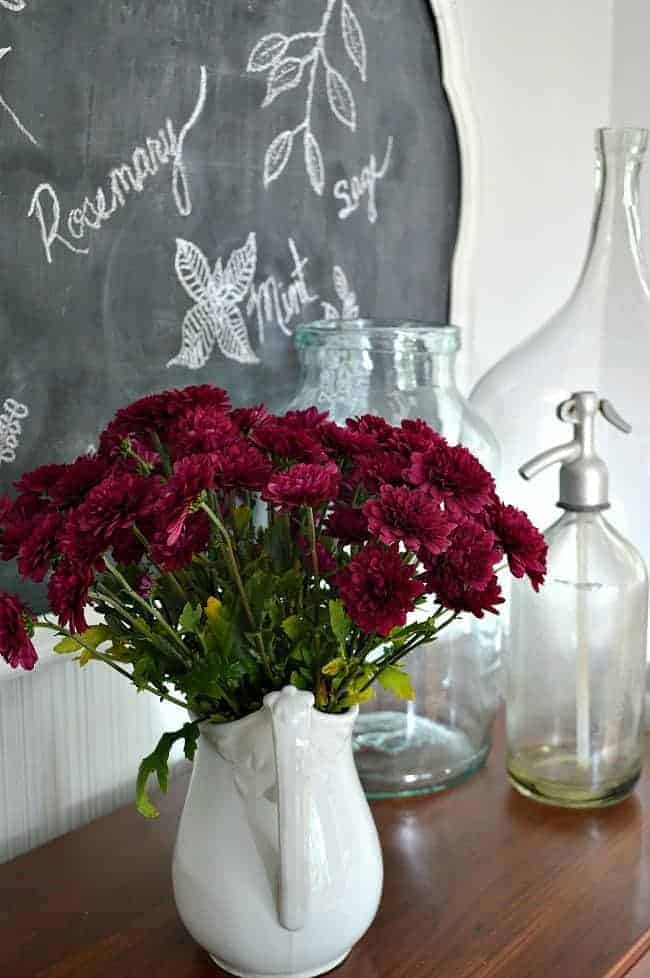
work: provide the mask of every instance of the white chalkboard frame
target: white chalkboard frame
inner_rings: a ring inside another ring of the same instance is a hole
[[[464,329],[464,350],[471,349],[475,298],[473,286],[476,245],[478,234],[478,206],[480,195],[480,145],[478,124],[474,108],[466,48],[458,7],[456,0],[429,0],[437,27],[441,52],[443,84],[448,97],[457,132],[461,165],[461,194],[458,233],[452,268],[450,291],[450,321]]]
[[[458,235],[453,260],[450,291],[450,321],[464,328],[466,336],[465,346],[469,347],[473,316],[473,292],[472,288],[474,252],[477,233],[477,202],[479,198],[479,151],[478,130],[473,107],[465,47],[456,0],[429,0],[437,27],[441,52],[443,82],[457,130],[461,163],[461,198]],[[49,634],[38,633],[35,642],[39,656],[40,669],[49,664],[71,662],[70,657],[58,655],[53,651],[57,639]],[[0,682],[12,679],[17,674],[0,658]]]

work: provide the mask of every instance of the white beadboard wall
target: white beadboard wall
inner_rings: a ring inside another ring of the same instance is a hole
[[[97,662],[82,669],[72,660],[49,661],[47,657],[31,675],[0,673],[0,863],[7,860],[54,837],[110,811],[133,798],[137,766],[141,758],[152,750],[164,729],[175,729],[184,723],[182,710],[138,693],[123,678]]]

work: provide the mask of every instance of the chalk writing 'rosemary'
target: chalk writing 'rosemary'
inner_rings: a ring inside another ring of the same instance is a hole
[[[207,84],[207,69],[202,65],[198,99],[190,117],[177,135],[172,120],[168,118],[156,136],[147,138],[144,146],[139,146],[132,152],[130,161],[113,168],[108,174],[108,195],[100,186],[91,198],[85,197],[82,204],[68,212],[63,233],[61,208],[58,193],[51,183],[42,183],[34,190],[28,214],[38,222],[42,243],[48,263],[52,263],[54,246],[58,243],[74,254],[88,254],[89,248],[72,242],[83,242],[91,232],[97,231],[121,209],[125,207],[129,195],[142,192],[149,179],[157,174],[161,168],[172,164],[172,192],[178,212],[184,217],[192,213],[192,204],[184,157],[185,139],[200,117],[205,103]]]

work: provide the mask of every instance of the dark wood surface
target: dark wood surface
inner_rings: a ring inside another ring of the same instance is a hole
[[[635,796],[615,808],[596,813],[577,813],[543,807],[521,798],[507,786],[503,771],[502,731],[499,727],[494,751],[486,769],[466,784],[435,797],[379,802],[373,806],[383,843],[386,874],[384,899],[375,924],[335,978],[617,978],[629,972],[640,978],[650,974],[643,957],[650,947],[650,763]],[[0,978],[217,978],[221,974],[185,932],[174,909],[170,879],[171,849],[188,779],[186,773],[174,780],[158,821],[146,822],[130,806],[0,868]]]

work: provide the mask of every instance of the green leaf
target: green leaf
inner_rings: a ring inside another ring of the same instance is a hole
[[[147,790],[147,784],[150,776],[155,774],[162,792],[166,794],[168,787],[168,764],[170,751],[174,743],[180,739],[184,740],[185,755],[189,760],[193,759],[199,735],[198,722],[185,724],[180,730],[163,734],[153,752],[142,760],[138,773],[136,787],[136,806],[140,814],[148,818],[156,818],[160,814],[148,797]]]
[[[297,641],[302,635],[304,630],[303,623],[298,615],[292,615],[284,620],[282,623],[282,629],[291,641]]]
[[[374,697],[374,691],[372,687],[369,687],[363,691],[357,692],[351,691],[345,696],[341,702],[341,705],[346,708],[361,704],[370,700]]]
[[[328,662],[321,670],[324,675],[329,676],[335,676],[347,668],[346,660],[339,657]]]
[[[415,692],[412,685],[410,677],[404,670],[396,666],[387,666],[378,676],[378,680],[383,687],[393,693],[397,698],[407,700],[413,700],[415,697]]]
[[[342,600],[329,600],[329,615],[332,631],[339,645],[343,650],[347,638],[352,628],[352,622],[345,611]]]
[[[239,535],[242,535],[249,524],[251,519],[252,512],[250,507],[246,505],[241,505],[234,510],[233,516],[233,520],[236,531]]]
[[[183,632],[190,633],[196,633],[199,629],[203,614],[203,610],[199,602],[194,609],[190,603],[186,603],[179,618],[179,624]]]
[[[80,642],[73,637],[66,637],[54,646],[54,651],[60,654],[66,654],[82,650],[88,652],[84,648],[86,645],[96,650],[100,644],[113,639],[113,631],[106,625],[101,624],[91,627],[79,635]]]

